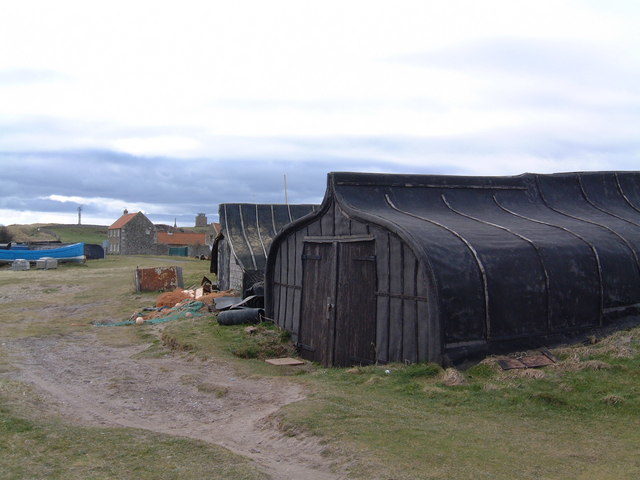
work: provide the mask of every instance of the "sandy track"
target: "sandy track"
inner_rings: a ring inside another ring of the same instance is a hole
[[[192,438],[220,445],[252,459],[267,473],[277,480],[323,480],[347,478],[330,472],[332,462],[322,455],[323,448],[314,437],[287,437],[269,422],[269,417],[283,406],[304,398],[301,387],[279,379],[240,378],[231,366],[221,361],[199,361],[187,356],[175,355],[162,358],[131,358],[146,346],[114,347],[104,345],[92,334],[24,338],[6,343],[13,361],[18,368],[17,379],[35,386],[50,403],[53,410],[73,420],[92,425],[134,427],[167,434]]]

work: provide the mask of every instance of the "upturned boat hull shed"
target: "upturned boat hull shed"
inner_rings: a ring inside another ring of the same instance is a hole
[[[243,292],[257,282],[263,282],[267,253],[273,239],[286,225],[314,211],[318,205],[307,205],[228,203],[219,205],[219,214],[221,229],[212,246],[210,271],[218,276],[219,287],[224,290],[231,289]]]
[[[265,290],[268,315],[290,332],[304,357],[332,366],[386,362],[452,361],[473,354],[535,346],[603,325],[613,318],[637,312],[640,302],[640,172],[587,172],[546,175],[528,174],[511,177],[479,177],[345,173],[330,173],[325,199],[317,212],[287,226],[273,241],[267,261]]]

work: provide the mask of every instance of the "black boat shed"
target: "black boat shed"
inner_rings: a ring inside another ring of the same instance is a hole
[[[221,228],[212,245],[210,272],[217,274],[220,290],[234,289],[242,293],[256,283],[263,281],[267,254],[274,237],[289,223],[313,212],[318,205],[225,203],[219,205],[219,220]]]
[[[562,339],[568,334],[598,327],[617,317],[637,311],[640,304],[640,172],[587,172],[544,175],[526,174],[510,177],[480,177],[351,173],[330,173],[324,201],[318,211],[287,226],[273,241],[267,263],[265,288],[267,315],[290,332],[305,358],[337,366],[378,362],[450,362],[474,354],[529,347]]]

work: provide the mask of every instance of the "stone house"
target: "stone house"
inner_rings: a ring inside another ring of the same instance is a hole
[[[130,213],[125,209],[123,215],[108,228],[108,240],[109,244],[107,254],[120,254],[125,255],[148,254],[155,253],[155,245],[157,242],[157,233],[154,225],[142,212]]]

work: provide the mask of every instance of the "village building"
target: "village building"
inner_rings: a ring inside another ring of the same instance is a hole
[[[206,233],[184,232],[170,232],[158,232],[157,237],[157,243],[172,246],[206,245]]]
[[[208,222],[207,217],[205,213],[198,213],[195,220],[195,227],[206,227],[208,226]]]
[[[451,362],[468,356],[527,348],[561,340],[570,335],[606,325],[615,318],[640,311],[640,172],[587,172],[549,175],[531,174],[509,177],[479,177],[345,173],[330,173],[324,202],[316,212],[290,224],[273,240],[266,264],[265,287],[266,315],[290,332],[303,357],[331,366],[393,362]]]
[[[219,287],[222,290],[233,289],[239,292],[243,292],[256,283],[263,281],[267,254],[274,237],[289,223],[313,212],[317,205],[255,204],[228,203],[219,205],[220,230],[214,241],[211,251],[211,272],[217,274]]]
[[[153,224],[142,212],[130,213],[125,209],[123,215],[108,228],[108,246],[107,253],[112,254],[131,255],[152,253],[156,239],[156,230]]]

